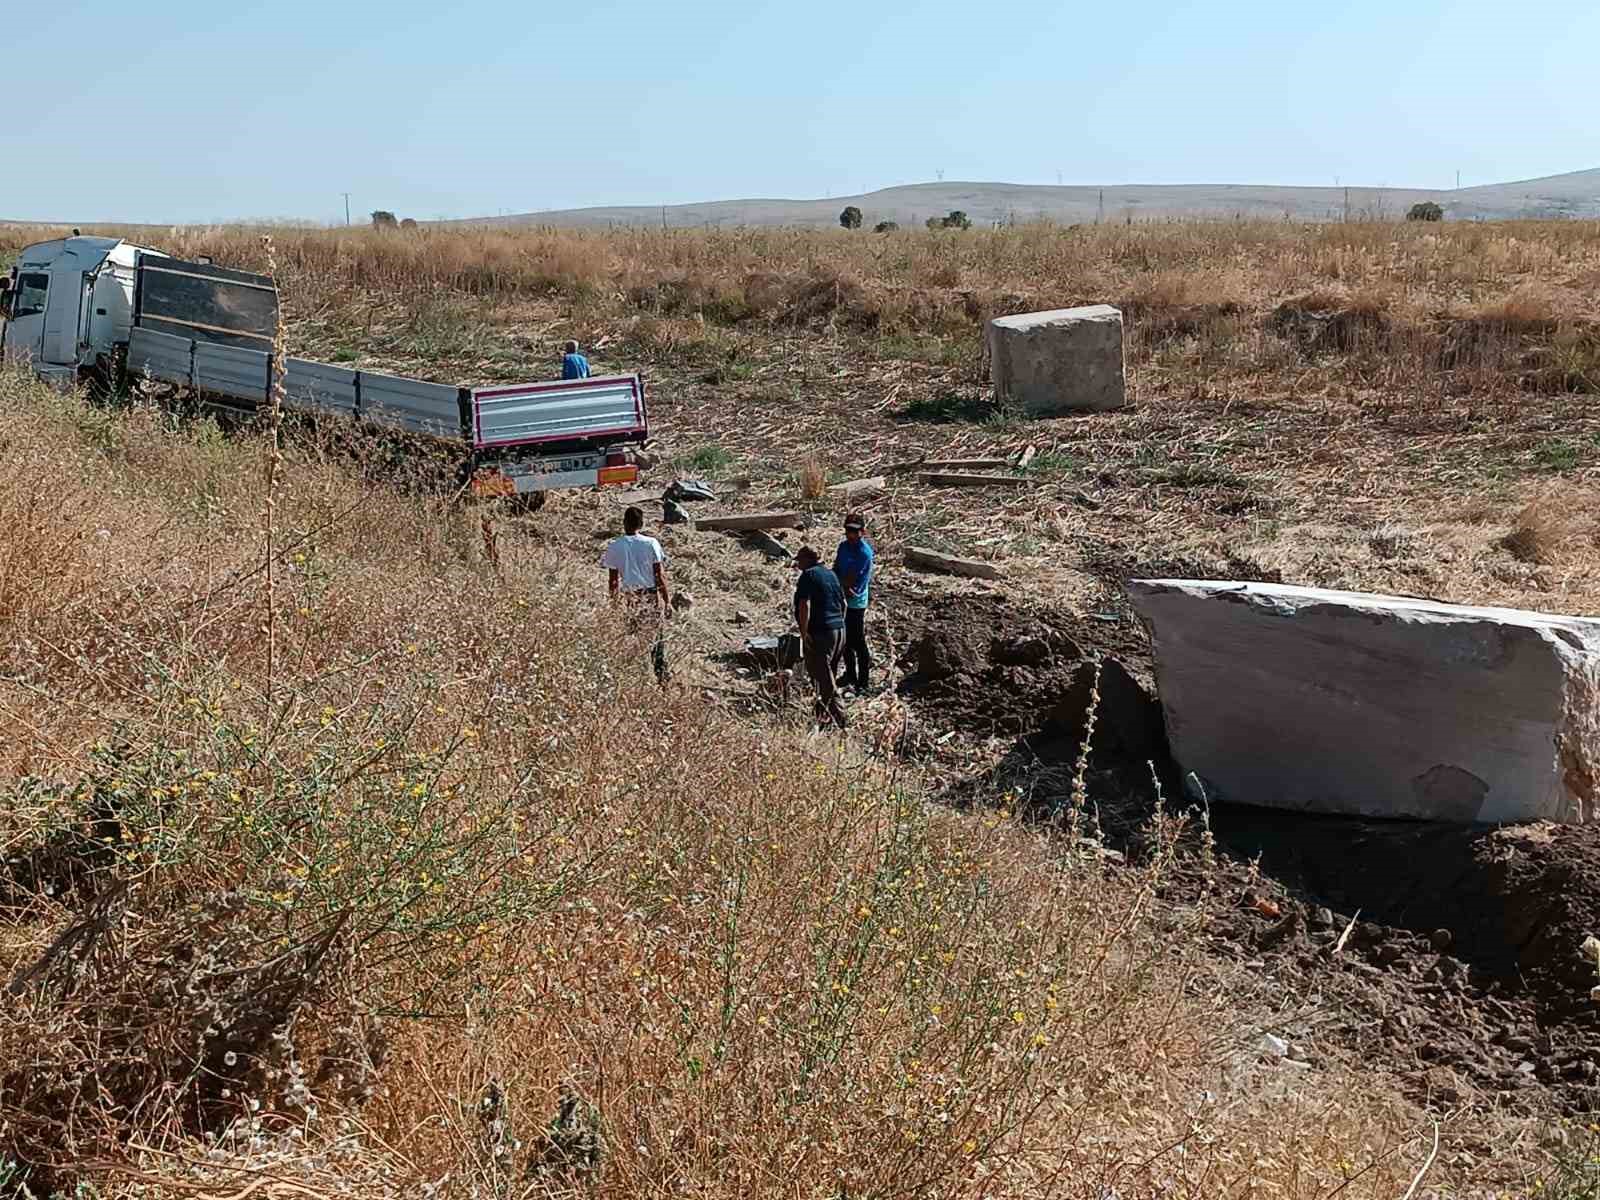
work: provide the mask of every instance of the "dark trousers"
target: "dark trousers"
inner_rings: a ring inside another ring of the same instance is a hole
[[[834,673],[844,645],[844,630],[836,629],[813,633],[805,649],[805,666],[816,688],[815,714],[819,724],[830,720],[840,728],[845,728],[848,723],[839,701]]]
[[[665,625],[655,592],[638,591],[626,593],[629,632],[636,635],[654,633],[651,655],[653,668],[658,682],[664,685],[669,677],[665,643]]]
[[[867,609],[850,608],[846,610],[844,657],[842,685],[867,689],[870,681],[871,657],[864,626]]]

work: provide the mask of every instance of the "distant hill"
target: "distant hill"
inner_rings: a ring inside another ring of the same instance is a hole
[[[1451,190],[1213,185],[1044,186],[970,182],[941,182],[892,187],[862,195],[806,200],[748,199],[677,205],[600,207],[528,213],[450,223],[584,227],[632,226],[711,227],[767,226],[836,227],[840,211],[849,204],[862,209],[866,229],[888,219],[908,228],[960,208],[978,225],[1045,219],[1069,223],[1165,217],[1285,219],[1304,221],[1339,220],[1347,213],[1353,219],[1398,219],[1416,202],[1430,200],[1442,206],[1447,220],[1538,218],[1600,218],[1600,172],[1599,168],[1529,180]]]

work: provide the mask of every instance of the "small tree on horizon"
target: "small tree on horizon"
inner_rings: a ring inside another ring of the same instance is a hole
[[[878,222],[874,227],[874,232],[880,234],[892,232],[898,230],[899,226],[894,220],[886,220]]]
[[[376,210],[371,213],[372,227],[378,229],[391,229],[396,227],[398,223],[394,213],[386,210]]]
[[[1431,201],[1415,203],[1406,214],[1407,221],[1418,221],[1437,222],[1443,219],[1443,210],[1441,206]]]
[[[943,217],[929,217],[925,224],[928,229],[952,228],[964,230],[969,229],[973,223],[963,210],[952,210],[949,214]]]
[[[852,205],[844,208],[839,216],[839,222],[842,227],[848,229],[859,229],[863,222],[863,214],[858,207]]]

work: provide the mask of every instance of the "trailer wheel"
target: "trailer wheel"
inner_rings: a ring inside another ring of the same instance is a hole
[[[510,503],[511,510],[514,515],[530,515],[538,512],[544,507],[547,499],[547,493],[544,489],[531,492],[518,494]]]

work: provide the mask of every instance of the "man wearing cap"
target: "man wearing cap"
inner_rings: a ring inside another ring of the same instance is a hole
[[[844,526],[845,538],[838,548],[833,569],[843,588],[846,603],[845,624],[844,670],[840,685],[864,693],[869,690],[871,661],[864,625],[875,558],[872,546],[864,537],[864,518],[859,512],[846,515]]]
[[[822,563],[816,549],[803,545],[795,554],[794,563],[800,570],[794,597],[794,609],[802,643],[803,659],[817,691],[815,710],[818,723],[823,724],[830,720],[842,730],[848,723],[838,698],[834,672],[844,644],[845,596],[838,577]]]

